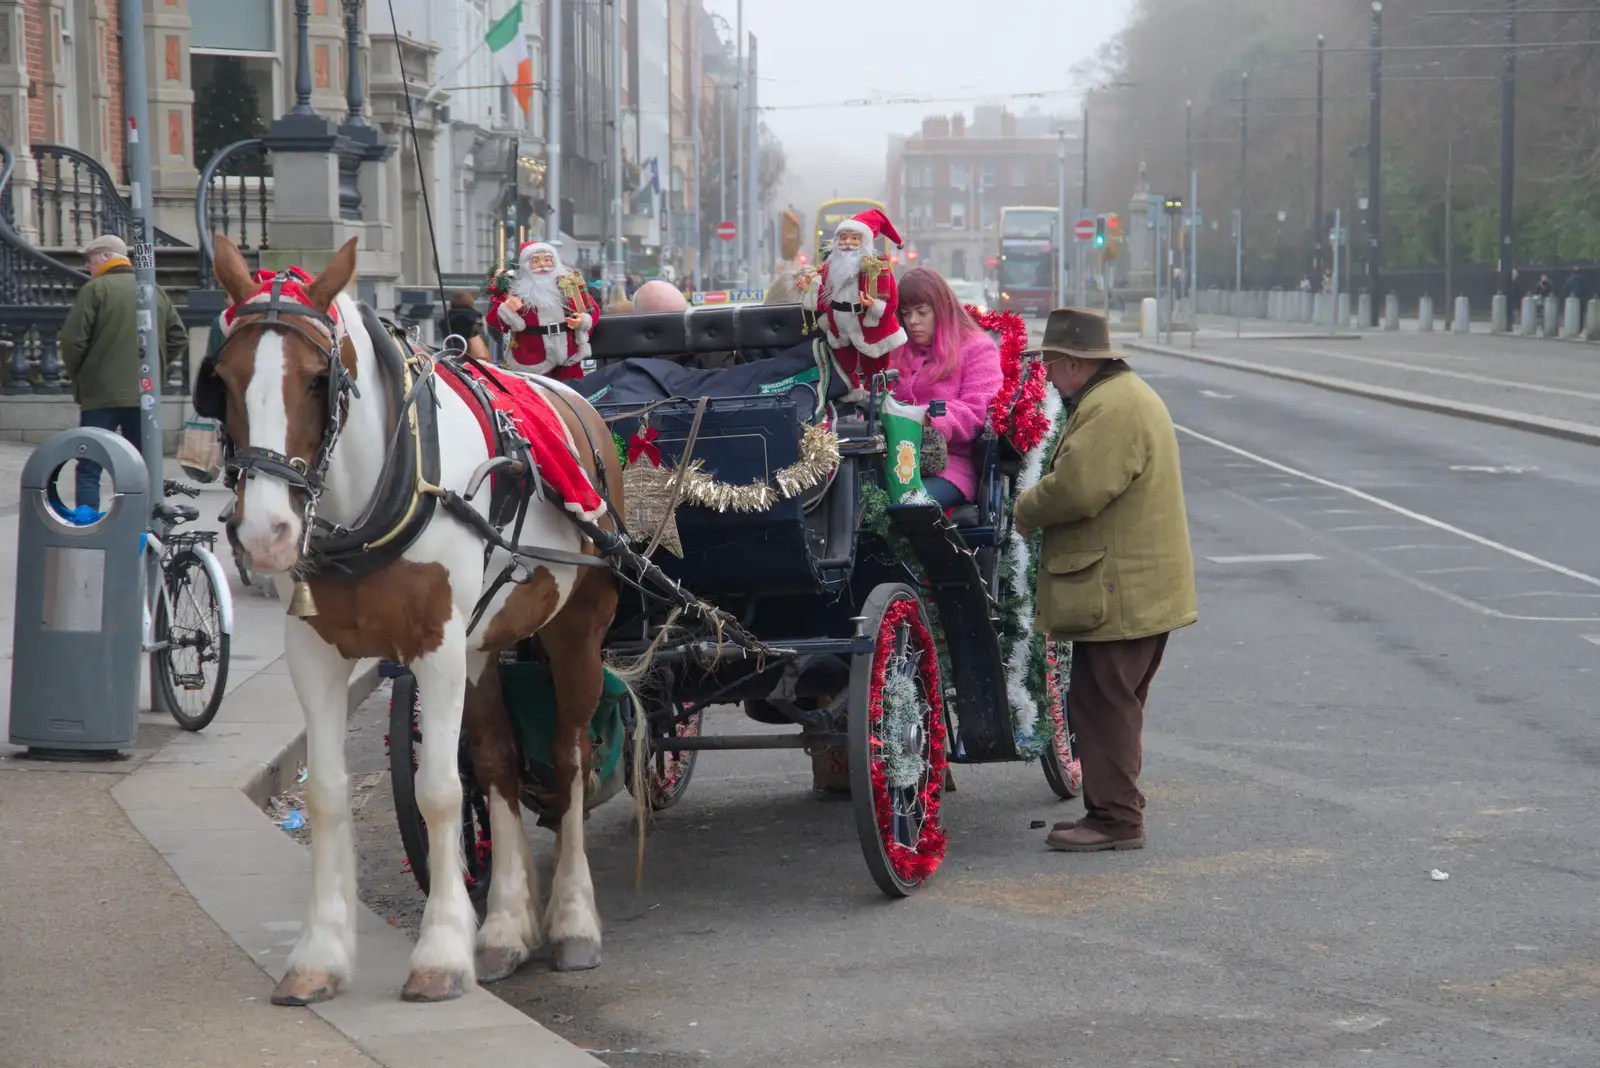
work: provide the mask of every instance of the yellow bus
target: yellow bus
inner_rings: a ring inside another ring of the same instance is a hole
[[[845,198],[825,201],[817,208],[812,265],[819,266],[823,258],[825,245],[831,245],[835,231],[840,223],[870,209],[886,210],[884,204],[874,200],[859,198]],[[888,253],[888,240],[880,237],[873,245],[879,253]]]

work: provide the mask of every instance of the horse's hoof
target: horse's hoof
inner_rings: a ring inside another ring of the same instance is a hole
[[[339,981],[327,972],[288,972],[279,982],[271,997],[272,1004],[283,1006],[306,1006],[331,1000],[338,994]]]
[[[476,968],[479,984],[487,984],[497,982],[510,977],[528,959],[526,951],[504,947],[485,947],[478,949],[476,956]]]
[[[431,1003],[458,999],[466,993],[467,986],[463,972],[429,969],[412,972],[401,993],[402,1000],[409,1002]]]
[[[589,970],[598,967],[601,962],[601,948],[599,942],[588,939],[579,938],[558,943],[554,949],[553,962],[555,970],[559,972]]]

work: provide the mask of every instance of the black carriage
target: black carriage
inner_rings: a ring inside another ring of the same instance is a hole
[[[932,503],[890,504],[885,488],[886,450],[878,409],[889,382],[880,374],[862,395],[841,378],[824,345],[807,337],[799,306],[706,308],[683,315],[638,315],[608,319],[593,341],[599,371],[577,384],[610,424],[618,449],[668,473],[688,465],[695,480],[658,476],[657,487],[675,498],[675,543],[650,557],[673,581],[738,622],[739,636],[676,629],[671,606],[644,586],[625,583],[607,652],[622,662],[650,652],[654,669],[639,693],[648,717],[649,767],[639,780],[652,808],[667,808],[683,795],[700,751],[785,748],[846,751],[857,830],[874,880],[889,896],[907,896],[937,869],[946,843],[939,811],[951,764],[1041,759],[1050,788],[1061,798],[1074,797],[1079,781],[1062,699],[1068,651],[1041,645],[1015,603],[1032,576],[1019,575],[1009,506],[1026,458],[992,421],[978,444],[979,500],[946,515]],[[405,848],[419,882],[426,879],[426,841],[411,793],[411,747],[391,745],[397,806]],[[469,880],[487,883],[487,816],[462,745]],[[706,708],[741,703],[753,719],[795,725],[793,733],[702,734],[699,728]],[[402,674],[394,688],[390,739],[415,737],[415,686]],[[591,781],[590,806],[632,783],[625,751],[608,781]],[[631,703],[619,702],[616,717],[598,717],[590,735],[603,753],[616,751],[605,722],[634,723]],[[524,802],[537,811],[549,769],[527,758]],[[1018,721],[1019,689],[1054,697],[1036,721]],[[1024,359],[1002,406],[1019,404],[1040,364]],[[532,639],[503,670],[525,671],[540,658]],[[635,545],[658,540],[668,527],[630,522]],[[508,707],[518,698],[508,678]]]

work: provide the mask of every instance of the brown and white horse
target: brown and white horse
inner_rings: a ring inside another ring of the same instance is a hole
[[[278,1004],[305,1005],[335,996],[354,967],[357,905],[349,778],[345,753],[348,683],[357,660],[382,656],[406,663],[418,681],[422,741],[415,788],[429,836],[429,895],[403,998],[422,1002],[460,997],[472,983],[506,977],[548,938],[558,970],[590,968],[599,964],[601,933],[583,837],[583,800],[590,759],[587,725],[602,695],[602,640],[616,612],[617,587],[610,571],[564,563],[538,564],[529,582],[501,587],[470,637],[467,624],[487,582],[510,558],[498,548],[487,560],[480,536],[440,509],[401,555],[363,577],[308,577],[317,614],[286,620],[285,646],[290,673],[305,714],[314,889],[308,919],[272,998]],[[295,297],[314,314],[263,314],[281,295],[263,296],[234,244],[216,236],[215,276],[234,304],[234,319],[211,373],[228,432],[245,461],[236,520],[238,536],[258,573],[276,575],[284,601],[301,561],[307,517],[350,528],[361,522],[377,492],[393,434],[396,383],[386,380],[369,327],[346,289],[357,271],[353,239]],[[518,749],[500,690],[496,652],[536,633],[552,665],[559,720],[554,751],[558,782],[566,786],[548,911],[541,911],[536,870],[521,818]],[[456,759],[462,726],[469,731],[476,774],[489,798],[493,857],[487,913],[480,928],[463,879],[462,794]],[[479,424],[459,394],[443,385],[420,393],[418,404],[436,405],[440,487],[464,494],[475,471],[491,457]],[[598,486],[622,484],[615,450],[582,449],[586,437],[609,443],[610,431],[586,402],[559,385],[539,378],[536,383],[555,404],[589,477]],[[554,502],[531,500],[518,543],[569,553],[597,552]],[[483,492],[472,506],[487,517],[489,493]]]

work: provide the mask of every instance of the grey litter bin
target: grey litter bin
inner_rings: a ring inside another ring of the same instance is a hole
[[[138,451],[122,437],[101,429],[82,428],[65,431],[40,445],[28,459],[21,477],[9,740],[43,756],[111,756],[134,745],[137,732],[142,643],[142,579],[141,538],[148,527],[151,507],[146,464]],[[110,483],[105,515],[91,526],[76,526],[59,516],[52,502],[54,476],[63,465],[81,458],[99,463]]]

